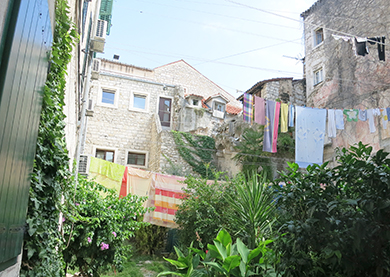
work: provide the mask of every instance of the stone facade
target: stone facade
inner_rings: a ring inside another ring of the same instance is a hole
[[[241,112],[241,104],[232,96],[217,86],[183,61],[176,62],[153,70],[107,60],[101,60],[101,67],[99,79],[92,82],[89,97],[92,104],[88,113],[86,134],[83,154],[95,156],[98,151],[108,151],[114,153],[113,162],[129,166],[128,157],[129,152],[145,155],[146,161],[144,166],[136,165],[131,165],[151,171],[180,174],[193,173],[191,167],[180,157],[170,130],[190,132],[194,134],[211,135],[217,126]],[[159,113],[160,98],[170,99],[171,103],[170,114],[170,126],[165,126],[161,123]],[[134,107],[135,96],[143,96],[145,100],[145,106],[141,109]],[[103,97],[108,93],[113,97],[112,103],[104,103]],[[214,109],[215,103],[220,104],[221,113],[215,113]],[[199,95],[186,94],[190,89]],[[181,166],[179,172],[172,164]],[[199,79],[198,88],[196,82]]]
[[[367,109],[372,108],[382,108],[390,106],[389,100],[390,92],[390,64],[388,60],[380,61],[378,57],[377,45],[367,44],[370,52],[367,56],[359,56],[355,55],[353,43],[334,39],[332,35],[345,35],[363,37],[385,36],[389,40],[390,21],[386,20],[390,11],[390,3],[386,0],[365,1],[361,0],[319,0],[308,10],[301,14],[304,20],[305,30],[305,72],[307,83],[307,105],[322,108],[348,109],[353,108]],[[337,136],[325,149],[325,160],[332,160],[334,156],[334,148],[340,146],[345,147],[360,141],[373,146],[374,150],[382,148],[390,151],[390,129],[384,130],[379,123],[380,119],[376,118],[377,131],[370,134],[367,122],[345,123],[345,130],[338,130]],[[322,31],[322,39],[316,40]],[[390,53],[386,48],[386,56]],[[320,77],[319,71],[323,71]]]
[[[306,86],[305,79],[293,80],[293,78],[276,78],[272,79],[261,81],[257,83],[245,92],[256,96],[261,97],[267,100],[272,100],[274,101],[279,100],[284,103],[290,103],[294,105],[302,106],[306,104],[306,96],[305,98],[306,90]],[[241,96],[237,99],[242,100],[244,96]]]

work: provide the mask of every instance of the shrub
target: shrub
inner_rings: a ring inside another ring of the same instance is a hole
[[[287,183],[283,188],[275,187],[281,192],[278,201],[280,214],[279,223],[281,231],[288,233],[276,243],[276,248],[284,253],[281,264],[280,270],[284,270],[286,276],[388,276],[390,272],[390,160],[387,153],[381,150],[374,154],[371,147],[361,143],[338,152],[337,161],[339,165],[332,169],[326,168],[327,164],[320,166],[314,165],[307,168],[307,173],[301,173],[297,164],[290,164],[289,172],[282,175],[281,180]]]
[[[206,245],[211,243],[221,228],[229,229],[230,220],[229,207],[229,201],[223,195],[234,195],[234,188],[232,184],[228,182],[217,182],[221,173],[216,173],[216,179],[209,185],[206,178],[197,178],[190,176],[184,181],[187,186],[184,190],[185,197],[176,214],[176,223],[180,224],[179,240],[184,246],[188,246],[190,242],[196,240],[195,247]]]
[[[108,189],[96,183],[81,178],[75,195],[74,212],[66,214],[63,225],[67,247],[63,251],[64,259],[66,263],[66,267],[73,269],[77,267],[83,276],[99,276],[103,271],[107,270],[109,265],[113,265],[120,271],[122,268],[122,264],[126,259],[126,253],[127,247],[124,242],[134,235],[135,231],[147,223],[137,221],[136,218],[143,215],[147,210],[142,205],[146,198],[133,195],[128,195],[123,198],[118,198],[116,192]]]
[[[167,233],[167,228],[165,227],[154,225],[145,225],[135,232],[135,239],[136,251],[142,254],[155,254],[156,250],[160,249],[164,247]]]
[[[267,247],[271,240],[262,242],[253,250],[248,249],[243,242],[239,239],[233,244],[230,234],[226,231],[222,229],[212,243],[207,245],[208,250],[206,252],[192,247],[192,243],[188,250],[186,257],[179,249],[175,247],[178,260],[165,259],[177,268],[177,272],[170,271],[162,272],[157,276],[164,276],[172,274],[176,276],[183,276],[187,277],[194,276],[238,276],[242,277],[251,276],[277,276],[274,267],[277,261],[277,257],[272,250]],[[200,264],[204,265],[199,267]]]

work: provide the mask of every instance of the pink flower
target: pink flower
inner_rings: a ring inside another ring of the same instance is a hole
[[[79,203],[75,203],[76,207],[77,206],[81,205]]]
[[[206,255],[208,252],[208,250],[206,250]]]
[[[88,238],[88,242],[91,243],[92,241],[92,240],[89,236]]]
[[[115,236],[113,237],[117,237],[117,236],[116,232],[113,231],[112,234]]]
[[[109,249],[109,244],[107,244],[102,242],[101,245],[101,250],[104,250]]]
[[[62,220],[62,222],[65,222],[65,217],[63,217]]]

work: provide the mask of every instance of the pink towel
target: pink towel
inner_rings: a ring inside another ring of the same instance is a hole
[[[255,117],[254,119],[255,123],[262,124],[260,125],[265,125],[265,103],[264,99],[256,96],[254,96],[255,100]]]

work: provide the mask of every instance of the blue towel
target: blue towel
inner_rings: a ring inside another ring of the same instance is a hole
[[[326,124],[326,110],[324,109],[308,108],[296,106],[296,138],[295,161],[301,168],[305,168],[309,165],[316,164],[322,164],[323,160],[324,141]]]
[[[343,110],[337,109],[339,110],[335,110],[335,116],[336,124],[336,128],[340,130],[344,130],[344,117]]]
[[[294,120],[295,112],[295,108],[294,106],[290,104],[289,107],[289,123],[288,127],[294,127]]]

